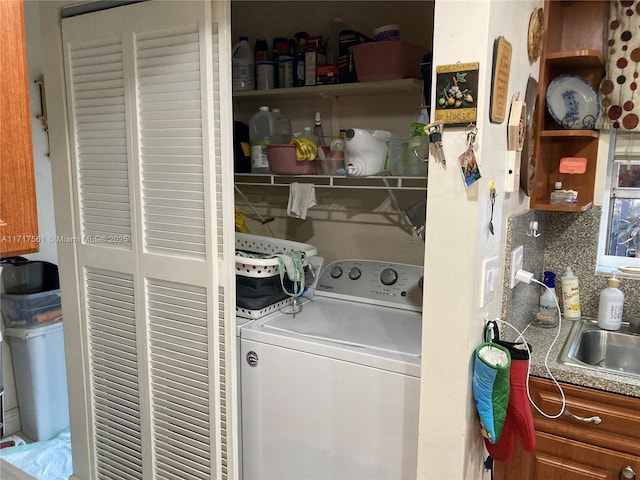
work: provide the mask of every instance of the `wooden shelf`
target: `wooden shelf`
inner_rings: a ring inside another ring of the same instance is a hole
[[[595,130],[579,130],[563,129],[559,126],[558,130],[553,129],[549,129],[540,131],[540,137],[545,138],[556,138],[560,139],[579,138],[599,138],[599,131]]]
[[[583,78],[596,90],[604,73],[605,29],[608,16],[608,2],[604,0],[577,0],[573,1],[557,0],[544,0],[545,31],[545,45],[540,59],[535,146],[536,166],[533,192],[530,196],[530,208],[538,210],[572,212],[583,212],[590,208],[593,202],[599,139],[599,130],[565,129],[554,120],[548,111],[546,103],[547,88],[554,79],[562,75],[575,75]],[[556,182],[563,182],[564,188],[577,191],[580,203],[574,205],[552,205],[548,200]],[[573,176],[559,172],[559,162],[562,157],[582,157],[588,159],[585,174]]]
[[[363,82],[343,84],[324,85],[290,88],[281,88],[270,90],[260,90],[233,92],[233,100],[237,102],[248,101],[263,101],[279,99],[317,98],[328,99],[343,96],[366,95],[405,92],[418,94],[422,93],[423,81],[416,79],[409,78],[405,79],[374,82]]]
[[[589,49],[578,50],[548,53],[545,59],[548,66],[561,66],[566,69],[577,68],[604,68],[603,56],[601,51]]]
[[[592,206],[592,201],[585,204],[566,205],[562,205],[546,203],[541,203],[537,202],[535,206],[536,210],[552,211],[575,212],[583,212],[587,210]]]

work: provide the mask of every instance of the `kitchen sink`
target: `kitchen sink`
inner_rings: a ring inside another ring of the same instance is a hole
[[[581,319],[575,322],[559,357],[560,363],[602,371],[640,377],[640,335],[636,335],[629,332],[627,324],[623,324],[619,331],[609,331],[600,329],[594,320]]]

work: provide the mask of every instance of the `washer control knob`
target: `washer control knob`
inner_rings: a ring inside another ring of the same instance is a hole
[[[341,267],[339,266],[335,266],[331,269],[330,274],[330,276],[333,278],[340,278],[342,275],[343,271]]]
[[[357,267],[352,267],[350,270],[348,275],[350,280],[356,280],[360,278],[361,276],[361,272],[359,268]]]
[[[397,282],[398,276],[398,275],[396,271],[390,268],[386,268],[381,272],[380,277],[380,279],[383,284],[388,286],[392,285]]]

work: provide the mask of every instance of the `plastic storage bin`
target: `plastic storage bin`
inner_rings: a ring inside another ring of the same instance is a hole
[[[7,328],[4,334],[10,345],[15,375],[22,429],[25,435],[35,441],[50,439],[69,426],[69,418],[63,331],[62,323],[36,328],[24,329]]]
[[[384,41],[370,42],[350,47],[354,57],[355,66],[358,80],[362,82],[390,80],[406,78],[414,78],[418,79],[422,78],[421,63],[423,57],[428,51],[424,48],[397,39],[397,41]]]
[[[266,147],[268,161],[271,172],[275,174],[288,175],[314,175],[317,173],[316,160],[310,161],[306,160],[298,161],[296,158],[296,149],[295,145],[285,144],[273,144]]]
[[[58,266],[52,263],[44,261],[33,261],[27,260],[21,257],[13,257],[8,259],[4,259],[2,263],[2,280],[6,294],[29,294],[51,290],[59,289]]]
[[[2,295],[1,308],[6,328],[34,328],[43,326],[62,321],[62,316],[60,290],[56,289],[27,295],[12,295],[6,294]]]

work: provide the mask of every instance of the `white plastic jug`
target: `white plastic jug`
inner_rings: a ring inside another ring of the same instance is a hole
[[[366,176],[379,174],[383,171],[385,158],[387,151],[387,142],[391,137],[391,132],[383,130],[347,129],[345,136],[345,142],[344,153],[346,170],[348,175],[355,176]]]
[[[249,133],[251,148],[251,173],[271,173],[269,167],[266,149],[266,145],[271,144],[275,134],[275,127],[273,115],[269,110],[269,106],[261,106],[258,112],[251,117],[249,124]]]
[[[287,144],[291,142],[292,136],[292,128],[291,123],[288,117],[281,112],[279,108],[273,108],[272,111],[274,122],[275,135],[271,143],[278,144]]]
[[[233,78],[232,91],[256,90],[255,65],[255,60],[254,55],[248,40],[248,36],[241,36],[239,41],[234,47],[232,53],[232,80]]]

